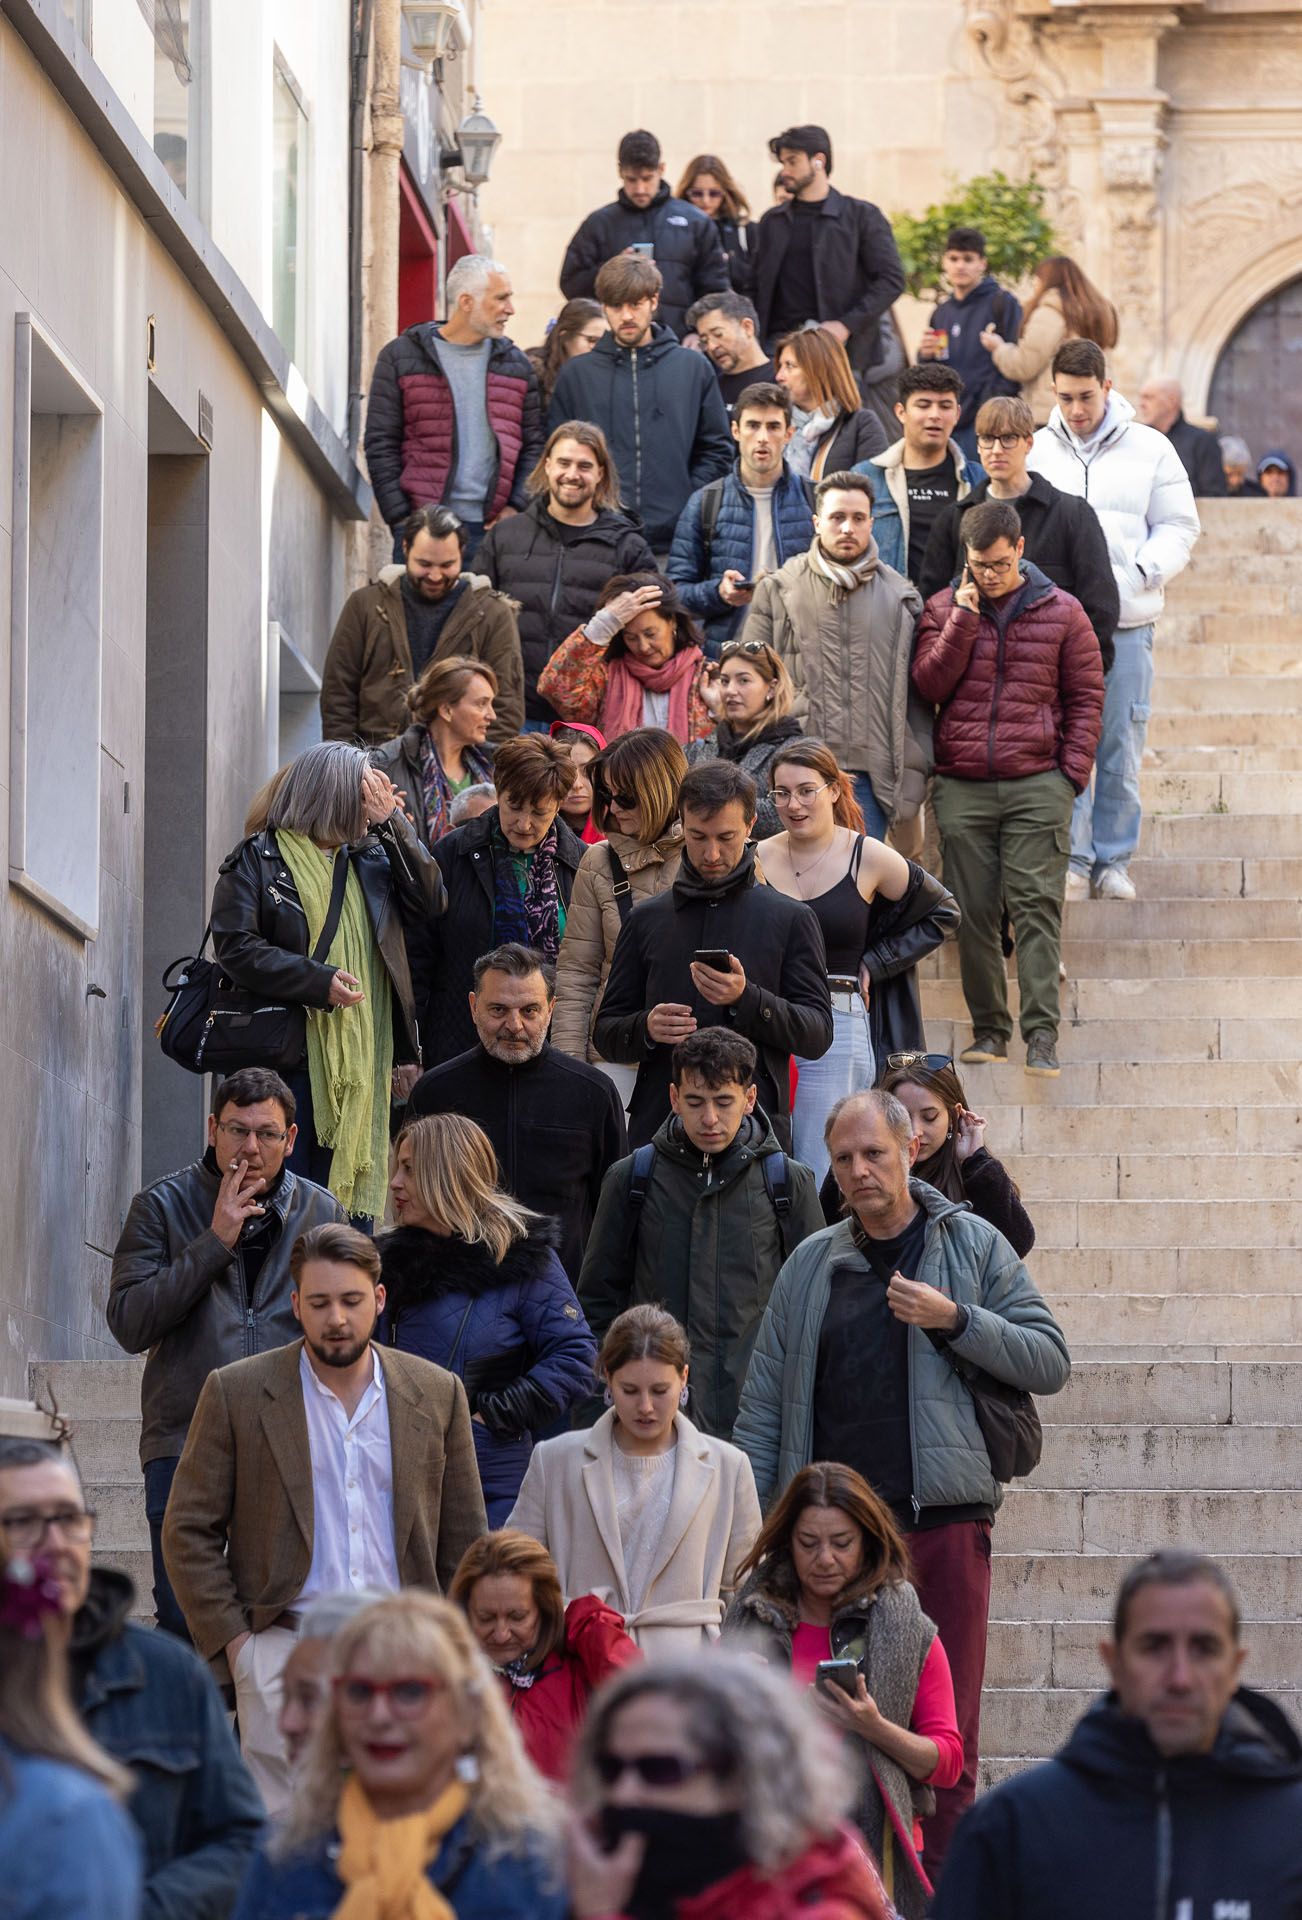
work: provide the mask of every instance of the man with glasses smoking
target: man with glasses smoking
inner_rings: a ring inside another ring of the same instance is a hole
[[[106,1320],[116,1340],[128,1353],[148,1352],[142,1385],[141,1454],[153,1561],[155,1606],[159,1626],[184,1638],[187,1630],[164,1567],[160,1538],[168,1496],[201,1387],[212,1369],[294,1340],[300,1331],[290,1306],[289,1254],[297,1235],[314,1226],[348,1218],[333,1195],[285,1166],[296,1136],[294,1095],[278,1074],[251,1067],[229,1077],[216,1088],[204,1157],[136,1194],[114,1254]]]
[[[88,1509],[72,1455],[45,1440],[0,1435],[0,1562],[10,1564],[39,1558],[57,1588],[60,1610],[68,1626],[69,1677],[74,1706],[90,1735],[130,1772],[134,1784],[126,1808],[140,1836],[145,1878],[143,1911],[153,1920],[187,1920],[230,1913],[263,1825],[262,1807],[253,1782],[241,1761],[219,1693],[194,1652],[167,1634],[157,1633],[134,1620],[135,1592],[125,1573],[92,1565],[95,1514]]]
[[[934,811],[943,849],[945,877],[963,912],[958,937],[961,978],[974,1038],[960,1055],[964,1063],[1006,1061],[1012,1027],[1000,935],[1001,904],[1006,900],[1016,937],[1021,1022],[1028,1074],[1056,1076],[1061,928],[1073,800],[1088,785],[1102,724],[1103,673],[1099,642],[1082,606],[1025,558],[1020,518],[1010,502],[989,500],[965,513],[960,531],[966,557],[960,580],[927,602],[918,630],[911,677],[919,696],[936,704]]]
[[[987,476],[962,504],[949,504],[937,517],[928,540],[918,585],[925,601],[957,581],[963,566],[959,529],[964,511],[990,498],[1015,505],[1022,528],[1025,559],[1035,564],[1048,578],[1082,604],[1099,641],[1105,674],[1113,659],[1113,635],[1120,615],[1120,598],[1102,527],[1088,500],[1061,491],[1040,473],[1028,470],[1027,462],[1034,442],[1035,424],[1031,407],[1020,397],[1001,396],[985,401],[975,421],[978,458]]]

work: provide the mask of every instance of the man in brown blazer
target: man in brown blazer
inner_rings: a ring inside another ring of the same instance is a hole
[[[292,1303],[304,1340],[218,1369],[203,1386],[169,1500],[162,1541],[167,1568],[196,1647],[234,1686],[243,1753],[273,1816],[287,1804],[290,1775],[278,1725],[282,1670],[294,1644],[302,1607],[328,1591],[415,1587],[445,1591],[465,1550],[486,1528],[466,1394],[459,1380],[442,1368],[372,1341],[384,1298],[378,1254],[370,1238],[345,1225],[328,1223],[299,1236],[291,1253]]]

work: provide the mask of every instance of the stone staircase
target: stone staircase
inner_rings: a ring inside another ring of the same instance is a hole
[[[1298,1706],[1297,1623],[1302,1614],[1302,1264],[1302,742],[1302,504],[1268,515],[1245,503],[1202,502],[1205,532],[1190,568],[1173,586],[1156,641],[1158,672],[1143,780],[1145,820],[1135,904],[1088,901],[1067,908],[1061,1078],[1026,1078],[1016,1040],[1009,1065],[965,1071],[971,1104],[990,1118],[989,1144],[1011,1165],[1038,1230],[1031,1268],[1067,1330],[1076,1367],[1066,1392],[1045,1404],[1045,1458],[1033,1480],[1011,1491],[996,1527],[992,1618],[983,1729],[984,1778],[995,1780],[1054,1749],[1101,1684],[1097,1647],[1118,1579],[1131,1558],[1162,1545],[1199,1546],[1225,1561],[1244,1602],[1252,1682]],[[954,951],[943,952],[923,990],[930,1041],[955,1052],[968,1037]]]
[[[1225,1560],[1244,1601],[1252,1680],[1295,1705],[1297,1625],[1302,1614],[1302,1429],[1296,1423],[1302,1370],[1302,905],[1302,503],[1207,503],[1196,561],[1175,586],[1158,637],[1159,674],[1144,782],[1146,816],[1136,903],[1077,903],[1068,908],[1061,1079],[1027,1079],[1016,1041],[1009,1064],[965,1074],[972,1104],[990,1118],[990,1146],[1010,1163],[1038,1227],[1032,1268],[1070,1337],[1076,1368],[1066,1392],[1047,1403],[1045,1459],[1032,1482],[1011,1491],[995,1530],[995,1582],[983,1743],[990,1780],[1053,1750],[1100,1683],[1096,1645],[1124,1566],[1158,1544],[1200,1545]],[[31,1390],[74,1419],[78,1456],[100,1518],[99,1553],[133,1574],[146,1606],[151,1581],[136,1447],[139,1361],[35,1365]],[[925,997],[931,1043],[956,1052],[968,1034],[952,948],[928,964]]]

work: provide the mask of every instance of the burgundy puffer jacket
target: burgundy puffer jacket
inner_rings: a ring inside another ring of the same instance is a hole
[[[1030,563],[1023,562],[1023,579],[1002,632],[986,601],[977,614],[955,604],[953,588],[947,587],[926,603],[915,640],[911,679],[920,696],[937,704],[934,752],[936,774],[971,780],[1013,779],[1060,769],[1079,793],[1088,783],[1101,729],[1104,686],[1099,642],[1082,606]]]
[[[377,359],[369,394],[364,443],[368,469],[378,505],[387,523],[395,528],[420,506],[443,503],[457,462],[456,421],[452,393],[430,339],[438,327],[430,321],[411,327],[383,348]],[[527,503],[525,481],[541,453],[545,438],[537,375],[523,351],[505,338],[492,340],[486,378],[486,399],[489,423],[498,443],[498,466],[484,504],[484,521],[490,524],[507,503],[521,510]]]

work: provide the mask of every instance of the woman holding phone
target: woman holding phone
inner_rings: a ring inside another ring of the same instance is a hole
[[[963,1768],[963,1743],[956,1722],[950,1667],[932,1621],[922,1612],[911,1579],[907,1547],[888,1509],[861,1476],[843,1464],[812,1463],[795,1475],[772,1510],[740,1572],[747,1577],[725,1615],[722,1633],[814,1688],[815,1699],[844,1737],[859,1770],[858,1824],[882,1865],[886,1888],[903,1920],[920,1920],[933,1889],[921,1865],[921,1821],[935,1804],[931,1788],[955,1785]]]

